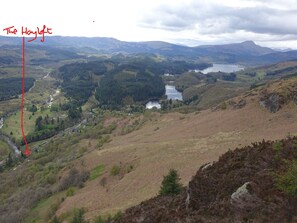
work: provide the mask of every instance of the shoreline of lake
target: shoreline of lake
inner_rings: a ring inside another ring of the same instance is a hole
[[[166,89],[165,95],[167,96],[167,100],[178,100],[182,101],[183,100],[182,95],[182,93],[176,90],[175,86],[171,85],[165,85],[165,89]],[[149,101],[146,105],[146,109],[150,109],[154,108],[161,109],[161,104],[157,100],[155,101]]]
[[[209,67],[205,69],[201,70],[192,70],[195,72],[200,72],[204,74],[207,74],[213,72],[218,72],[231,73],[246,69],[242,66],[237,64],[224,64],[214,63],[212,67]]]

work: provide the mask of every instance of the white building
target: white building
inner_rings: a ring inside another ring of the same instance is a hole
[[[157,109],[161,109],[161,104],[159,102],[155,101],[149,101],[146,105],[146,109],[151,109],[156,108]]]

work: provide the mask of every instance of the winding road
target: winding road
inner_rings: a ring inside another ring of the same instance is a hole
[[[18,148],[15,143],[13,143],[9,137],[0,133],[0,139],[6,142],[9,146],[13,153],[15,157],[19,157],[21,155],[21,151]],[[3,161],[0,161],[0,166],[1,166],[5,164],[5,160],[1,160]]]
[[[21,152],[18,148],[15,143],[13,143],[9,137],[0,133],[0,139],[4,140],[10,147],[12,151],[15,155],[16,156],[20,156],[21,154]]]
[[[0,129],[3,127],[4,123],[4,119],[2,118],[0,118]]]

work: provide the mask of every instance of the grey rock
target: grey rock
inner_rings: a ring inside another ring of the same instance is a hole
[[[238,209],[251,210],[259,207],[261,204],[262,203],[260,198],[258,198],[256,194],[252,194],[249,190],[248,187],[256,187],[251,182],[247,182],[244,184],[235,191],[231,196],[231,205]]]
[[[281,105],[281,99],[279,95],[277,94],[271,94],[268,98],[262,99],[260,101],[260,105],[266,108],[272,113],[274,113],[278,111],[279,109],[280,111]]]
[[[202,170],[205,170],[213,165],[215,162],[210,162],[201,167]]]
[[[239,101],[239,102],[233,105],[233,109],[239,109],[243,108],[246,104],[246,100],[242,99]]]
[[[293,96],[293,100],[296,105],[297,105],[297,93]]]

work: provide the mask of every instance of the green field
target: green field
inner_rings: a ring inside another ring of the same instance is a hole
[[[61,94],[59,90],[57,93],[58,86],[57,81],[50,77],[44,79],[42,75],[42,77],[36,80],[33,88],[25,94],[25,102],[24,121],[25,133],[26,135],[33,132],[35,129],[35,125],[36,119],[40,116],[44,117],[47,116],[55,118],[59,116],[63,116],[63,112],[51,112],[48,106],[48,102],[51,94],[54,98],[53,105],[57,105],[61,103],[65,103],[66,99],[63,94]],[[6,134],[11,136],[13,138],[18,142],[22,139],[22,136],[20,120],[20,112],[21,100],[19,95],[19,98],[0,102],[0,116],[4,114],[14,112],[7,118],[5,118],[4,125],[1,131]],[[38,111],[34,113],[28,111],[28,108],[32,106],[33,104],[37,106]],[[44,69],[42,74],[48,70]]]
[[[46,222],[46,220],[50,220],[55,213],[55,212],[59,207],[63,200],[66,196],[66,192],[64,191],[61,192],[56,194],[48,198],[42,199],[30,212],[30,213],[26,218],[24,222],[26,223],[37,222]]]
[[[10,150],[8,144],[5,142],[1,140],[0,141],[0,161],[5,159],[8,155]]]
[[[22,71],[21,66],[17,67],[5,66],[7,67],[1,67],[0,70],[0,78],[4,78],[21,77],[22,75]],[[32,66],[26,66],[26,77],[40,78],[47,74],[48,69],[44,69],[40,67]]]
[[[19,99],[13,99],[6,101],[0,101],[0,116],[20,109],[21,101],[21,99],[17,98]]]
[[[99,165],[96,167],[92,170],[91,170],[89,179],[92,180],[96,179],[97,178],[102,175],[105,167],[104,165]]]
[[[14,138],[18,141],[22,139],[21,125],[20,122],[20,111],[19,111],[14,114],[4,121],[4,125],[1,131],[6,134],[9,135]],[[31,112],[25,110],[24,113],[24,120],[25,134],[27,134],[33,132],[35,128],[35,123],[36,119],[40,116],[44,117],[47,115],[52,116],[52,115],[49,109],[42,111],[38,110],[33,116]]]

